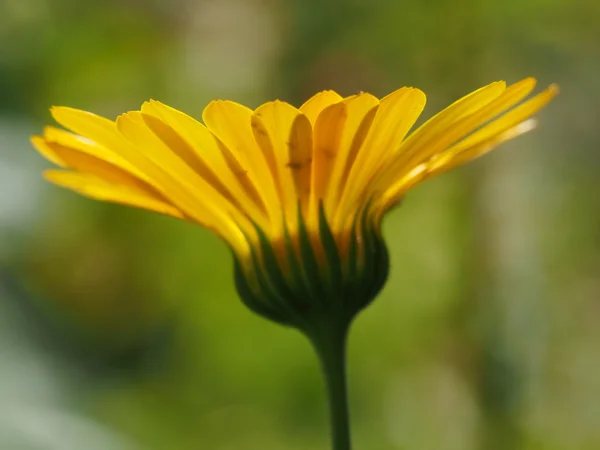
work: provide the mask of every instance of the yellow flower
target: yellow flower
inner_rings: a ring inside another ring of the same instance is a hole
[[[112,121],[83,111],[65,107],[52,107],[52,116],[71,132],[49,127],[31,141],[46,158],[64,169],[46,171],[47,180],[93,198],[134,206],[184,219],[209,228],[227,242],[236,257],[238,291],[253,310],[280,322],[297,325],[317,308],[339,308],[350,316],[367,304],[382,287],[388,271],[387,254],[380,233],[381,217],[418,183],[482,155],[501,143],[531,129],[534,123],[528,119],[559,92],[555,85],[522,103],[535,87],[535,79],[529,78],[507,87],[504,82],[494,82],[458,100],[409,134],[426,103],[425,93],[415,88],[401,88],[380,100],[366,92],[344,98],[332,91],[319,92],[299,108],[280,101],[268,102],[254,110],[230,101],[213,101],[203,110],[203,123],[157,101],[145,102],[140,111],[129,112]]]

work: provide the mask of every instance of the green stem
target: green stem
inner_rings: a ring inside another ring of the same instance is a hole
[[[351,450],[349,415],[346,376],[346,346],[348,330],[348,326],[328,323],[319,330],[308,335],[318,355],[325,380],[325,387],[327,392],[330,412],[332,446],[333,450]]]

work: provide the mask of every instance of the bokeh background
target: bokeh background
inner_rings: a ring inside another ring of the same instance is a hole
[[[383,450],[592,450],[600,448],[600,104],[600,2],[589,0],[352,0],[0,0],[0,448],[8,450],[100,449],[219,450],[328,449],[327,419],[317,362],[301,335],[251,315],[236,297],[232,284],[232,259],[222,242],[198,227],[141,211],[90,201],[44,183],[39,173],[48,165],[31,147],[28,138],[50,122],[49,105],[70,105],[113,117],[152,97],[199,117],[204,106],[213,98],[228,98],[254,106],[276,97],[299,104],[318,90],[333,88],[347,95],[363,89],[381,96],[405,84],[421,87],[429,96],[425,118],[460,96],[498,78],[512,82],[533,74],[543,86],[558,81],[562,94],[540,116],[539,130],[510,143],[486,158],[418,187],[386,220],[384,230],[392,255],[392,275],[382,295],[356,322],[350,342],[350,384],[355,448]]]

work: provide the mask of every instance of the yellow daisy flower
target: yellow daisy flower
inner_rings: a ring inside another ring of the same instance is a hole
[[[298,328],[310,338],[320,358],[330,399],[333,450],[350,450],[350,439],[345,374],[345,348],[347,331],[354,316],[374,298],[384,284],[389,269],[387,250],[380,231],[381,219],[414,185],[484,154],[503,142],[532,129],[535,123],[531,117],[558,93],[556,85],[525,101],[536,85],[534,79],[528,78],[507,87],[504,82],[494,82],[458,100],[409,134],[425,105],[425,94],[416,88],[401,88],[380,100],[366,92],[344,98],[332,91],[320,92],[299,108],[280,101],[269,102],[253,110],[231,101],[214,101],[203,110],[203,123],[157,101],[146,102],[139,111],[124,113],[115,122],[87,112],[65,107],[52,108],[52,116],[69,131],[49,127],[31,141],[43,156],[63,169],[46,171],[47,180],[93,198],[134,206],[197,223],[219,235],[232,249],[236,263],[236,285],[242,299],[253,311],[278,322]]]
[[[63,169],[46,171],[47,180],[92,198],[134,206],[194,222],[215,232],[232,248],[236,260],[238,289],[245,302],[256,312],[283,323],[301,327],[316,308],[335,308],[350,316],[365,305],[379,292],[388,273],[387,254],[380,233],[381,218],[416,184],[484,154],[503,142],[531,129],[535,122],[527,120],[558,93],[556,85],[521,103],[534,90],[535,80],[530,77],[507,87],[504,82],[494,82],[458,100],[409,134],[425,105],[426,95],[417,88],[404,87],[380,99],[364,92],[344,98],[332,91],[319,92],[299,108],[280,101],[268,102],[253,110],[232,101],[213,101],[204,109],[202,123],[156,100],[144,103],[140,111],[127,112],[112,121],[87,112],[66,107],[52,107],[52,116],[70,132],[47,126],[42,136],[33,136],[32,142],[42,155]]]

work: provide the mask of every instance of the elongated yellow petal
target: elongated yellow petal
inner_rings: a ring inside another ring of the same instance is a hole
[[[424,152],[430,153],[429,149],[439,141],[454,125],[490,103],[504,92],[506,85],[504,81],[498,81],[485,86],[458,100],[445,109],[428,120],[403,141],[401,146],[378,176],[376,182],[372,187],[370,195],[374,192],[384,191],[401,179],[425,158]]]
[[[252,229],[247,220],[238,210],[228,206],[229,202],[224,198],[165,146],[163,142],[148,128],[143,119],[141,112],[131,112],[120,116],[117,120],[117,126],[120,132],[141,152],[145,149],[153,149],[144,154],[156,170],[153,175],[160,179],[161,185],[168,187],[168,195],[173,204],[199,223],[220,230],[221,236],[235,245],[246,246],[245,239],[240,227],[250,233]]]
[[[534,119],[526,120],[551,101],[558,93],[557,85],[552,85],[545,91],[511,110],[498,119],[474,133],[451,148],[430,165],[428,172],[432,176],[470,161],[488,152],[501,143],[533,129],[537,123]]]
[[[142,106],[142,113],[141,117],[150,130],[157,136],[172,153],[176,155],[195,172],[210,184],[225,197],[230,197],[231,194],[218,177],[197,154],[191,146],[168,124],[164,122],[158,117],[147,113],[148,107]]]
[[[46,148],[54,154],[59,159],[64,162],[64,166],[76,171],[89,174],[104,180],[109,183],[122,186],[126,186],[132,189],[166,203],[169,203],[159,191],[149,184],[130,173],[111,163],[76,149],[70,148],[54,142],[45,142]]]
[[[203,180],[212,186],[220,195],[239,208],[239,204],[228,189],[221,180],[201,159],[197,157],[195,152],[183,138],[169,126],[156,117],[146,114],[142,111],[142,117],[145,123],[150,129],[165,145],[170,150],[182,160],[186,164]]]
[[[215,225],[216,218],[208,211],[203,209],[193,198],[178,194],[173,198],[173,189],[167,189],[166,196],[149,184],[108,161],[103,160],[84,152],[52,142],[45,142],[46,147],[68,167],[81,172],[81,176],[86,176],[86,181],[94,178],[104,180],[106,185],[111,185],[116,190],[128,193],[132,196],[143,197],[155,203],[170,204],[172,208],[179,209],[183,208],[185,214],[199,223],[209,228],[218,230],[222,236],[227,227],[219,227]],[[238,236],[237,243],[241,246],[245,245]],[[226,234],[226,238],[231,238],[232,234]],[[161,183],[161,187],[169,184]],[[234,231],[239,232],[236,227]],[[71,176],[70,180],[75,179]],[[121,203],[126,201],[122,199]],[[93,191],[98,194],[97,190]]]
[[[81,150],[86,151],[100,158],[116,163],[112,156],[116,154],[134,168],[141,177],[145,177],[155,186],[161,186],[165,192],[169,196],[173,193],[171,187],[172,183],[165,182],[167,177],[161,167],[152,162],[147,156],[128,141],[119,131],[115,123],[107,119],[88,112],[66,107],[52,107],[51,112],[54,117],[60,124],[78,134],[83,138],[91,141],[93,145],[105,150],[105,154],[95,148],[94,152],[89,152],[89,148],[76,147]]]
[[[152,100],[143,105],[142,112],[158,118],[175,132],[183,142],[179,142],[177,146],[186,147],[184,159],[189,160],[191,165],[199,175],[203,177],[213,186],[219,186],[217,190],[223,193],[228,192],[233,198],[239,209],[246,211],[253,221],[263,226],[268,219],[262,199],[254,186],[249,179],[246,171],[227,147],[218,140],[204,125],[187,115],[157,101]]]
[[[498,144],[530,130],[534,127],[534,122],[523,122],[548,103],[559,92],[555,85],[550,88],[511,110],[456,144],[442,154],[432,163],[429,171],[431,175],[438,173],[445,166],[449,168],[457,166],[490,150]]]
[[[265,157],[255,141],[251,125],[252,111],[237,103],[229,101],[213,101],[203,110],[203,120],[208,128],[235,156],[240,165],[247,171],[248,178],[262,199],[269,218],[269,222],[275,233],[281,232],[282,214],[272,172]]]
[[[495,136],[476,145],[469,147],[457,152],[451,149],[429,163],[426,179],[473,160],[494,149],[501,143],[533,130],[537,124],[536,119],[529,119]]]
[[[343,101],[329,106],[321,112],[316,121],[314,129],[313,172],[311,195],[311,214],[308,220],[316,222],[319,203],[325,199],[331,178],[332,171],[339,152],[343,133],[348,115],[347,106]]]
[[[546,90],[509,111],[460,142],[450,150],[454,152],[459,153],[469,148],[480,144],[501,134],[522,122],[534,114],[546,105],[557,95],[559,91],[557,85],[552,85]]]
[[[361,93],[344,99],[344,103],[346,107],[346,118],[341,136],[338,154],[333,167],[329,184],[329,192],[326,198],[325,208],[327,213],[333,218],[341,196],[359,151],[363,144],[367,136],[377,111],[379,104],[379,100],[375,97],[366,93]]]
[[[65,167],[66,163],[60,159],[60,158],[47,144],[46,140],[41,136],[32,136],[30,140],[32,144],[41,155],[54,164],[60,167]]]
[[[416,121],[425,107],[426,97],[422,91],[412,88],[403,88],[381,99],[378,111],[364,145],[365,151],[361,152],[357,160],[356,183],[364,182],[372,174],[367,170],[363,170],[363,164],[375,171],[385,163],[388,156],[399,149],[404,138]],[[354,181],[352,176],[349,181]]]
[[[116,153],[125,159],[132,153],[130,147],[120,134],[119,134],[114,122],[102,117],[88,112],[67,107],[52,107],[51,112],[56,121],[73,132],[98,144],[114,153]]]
[[[402,141],[421,113],[426,103],[426,97],[422,91],[412,88],[402,88],[387,96],[380,101],[378,109],[368,134],[357,157],[354,165],[351,171],[340,202],[339,214],[347,217],[353,204],[365,202],[368,191],[367,186],[382,167],[386,164],[388,159],[401,145]]]
[[[288,147],[289,151],[287,169],[291,172],[294,183],[296,195],[301,206],[304,210],[308,205],[312,180],[314,175],[313,144],[312,127],[307,117],[303,114],[300,114],[295,117],[290,131]]]
[[[438,140],[436,143],[439,147],[431,149],[433,156],[427,155],[431,160],[419,163],[419,181],[426,179],[467,162],[488,152],[501,143],[533,129],[535,122],[526,120],[550,101],[559,92],[555,85],[502,115],[466,138],[447,149],[449,142],[453,142],[457,139],[453,137]],[[507,106],[511,106],[522,99],[531,92],[535,84],[534,79],[526,79],[507,88],[505,92],[482,108],[459,120],[453,131],[459,136],[465,135],[465,129],[471,131],[477,125],[505,110]],[[400,174],[400,180],[389,187],[383,195],[383,209],[387,208],[399,199],[415,183],[407,184],[406,180],[412,172],[406,168]]]
[[[36,136],[32,137],[32,143],[45,157],[61,166],[89,174],[105,180],[109,183],[127,187],[131,190],[136,190],[145,195],[163,203],[171,204],[160,190],[147,181],[145,177],[137,170],[120,158],[103,149],[93,142],[57,129],[49,127],[45,129],[45,137]],[[72,147],[67,145],[77,146]]]
[[[326,90],[316,94],[309,99],[300,107],[300,111],[309,119],[310,123],[314,126],[318,117],[324,109],[333,104],[338,103],[344,99],[337,93],[330,90]]]
[[[495,137],[494,139],[473,147],[467,149],[458,154],[452,151],[448,151],[428,163],[423,163],[416,167],[388,189],[379,200],[376,209],[380,210],[379,214],[383,214],[391,207],[401,200],[405,193],[417,184],[427,179],[465,163],[466,163],[492,150],[503,142],[514,138],[535,128],[536,122],[533,118],[514,127]]]
[[[520,101],[532,91],[535,85],[535,80],[529,78],[510,86],[494,99],[467,115],[455,121],[451,125],[439,130],[438,134],[431,140],[427,146],[422,147],[418,150],[412,150],[408,146],[406,150],[406,158],[401,158],[405,167],[409,168],[424,161],[441,152],[457,141],[470,133],[475,129]]]
[[[299,110],[284,102],[275,101],[264,104],[257,108],[252,117],[252,125],[256,142],[265,155],[269,155],[269,159],[274,166],[274,178],[277,183],[281,206],[288,226],[294,228],[297,220],[297,207],[299,203],[303,208],[307,205],[310,191],[312,145],[311,127],[309,121]]]
[[[103,178],[87,173],[81,173],[59,170],[49,170],[44,172],[45,178],[55,184],[67,188],[94,199],[132,206],[172,216],[178,218],[183,219],[184,215],[176,208],[169,204],[147,195],[143,192],[127,185],[116,185],[107,181]]]
[[[137,167],[131,164],[121,155],[110,148],[105,147],[90,139],[64,130],[53,127],[45,127],[43,136],[46,141],[50,142],[54,142],[63,146],[73,148],[90,155],[109,162],[133,174],[139,178],[145,179],[144,174],[139,171]]]
[[[43,134],[44,138],[50,141],[56,142],[69,147],[76,148],[86,149],[86,151],[89,147],[93,147],[98,144],[96,144],[92,141],[76,134],[55,127],[49,126],[45,126]]]
[[[406,165],[409,160],[419,153],[423,148],[427,148],[431,143],[435,143],[437,139],[451,127],[462,119],[472,114],[476,111],[487,105],[502,94],[506,87],[505,82],[494,82],[470,94],[455,102],[422,125],[403,142],[398,151],[394,162],[394,166]]]

